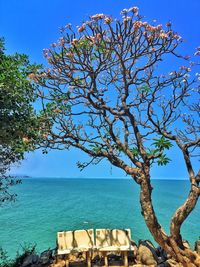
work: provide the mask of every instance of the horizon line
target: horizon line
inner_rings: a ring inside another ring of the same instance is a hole
[[[39,176],[21,175],[15,175],[11,174],[11,176],[14,176],[23,179],[92,179],[90,180],[94,179],[115,180],[124,180],[133,179],[130,177],[97,177],[72,177],[54,176]],[[154,177],[150,179],[153,180],[172,180],[177,181],[181,180],[185,181],[189,180],[186,178],[168,177]]]

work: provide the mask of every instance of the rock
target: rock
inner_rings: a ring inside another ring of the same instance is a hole
[[[41,253],[39,261],[41,265],[43,265],[47,264],[51,262],[52,258],[53,251],[49,249],[50,250],[47,250]]]
[[[171,267],[182,267],[184,266],[180,263],[177,263],[175,260],[171,259],[170,259],[166,261],[169,265]]]
[[[135,242],[133,241],[131,241],[131,245],[134,249],[133,252],[129,253],[130,258],[132,255],[131,255],[132,253],[134,257],[136,257],[138,253],[138,248]]]
[[[185,248],[191,249],[188,241],[187,240],[183,240],[183,244]]]
[[[152,266],[157,266],[157,263],[155,259],[154,258],[152,251],[155,251],[155,249],[151,243],[147,241],[145,242],[140,242],[138,249],[137,260],[137,262],[143,264],[143,265]]]
[[[131,266],[135,267],[147,267],[147,265],[139,264],[135,264]]]
[[[31,255],[27,256],[24,260],[22,264],[22,267],[26,267],[30,266],[34,264],[37,264],[39,261],[39,256],[37,255]]]
[[[164,266],[164,261],[165,263],[168,258],[168,255],[167,254],[163,248],[159,246],[158,248],[157,246],[156,253],[158,257],[157,262],[161,264],[160,265],[161,267],[162,265],[161,266],[162,262]]]
[[[195,243],[195,250],[200,256],[200,240],[197,240]]]
[[[54,263],[51,265],[49,266],[52,267],[65,267],[65,261],[63,260],[59,260],[59,261]]]

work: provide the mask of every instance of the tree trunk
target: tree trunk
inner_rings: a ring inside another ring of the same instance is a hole
[[[175,231],[173,236],[168,236],[164,230],[158,222],[158,221],[153,208],[151,196],[152,188],[150,182],[150,176],[146,175],[141,177],[141,181],[140,185],[141,189],[140,194],[140,202],[143,216],[145,220],[146,224],[152,235],[155,241],[173,258],[180,263],[185,267],[200,267],[200,258],[198,254],[189,249],[184,247],[182,243],[182,238],[181,242],[177,242],[177,237]],[[178,235],[178,240],[180,241],[179,236]],[[194,209],[195,202],[193,207]],[[176,227],[173,229],[177,229]]]
[[[194,208],[198,200],[199,195],[199,191],[198,187],[192,184],[191,187],[191,189],[187,199],[186,200],[183,205],[178,208],[174,214],[171,221],[170,230],[171,237],[176,241],[179,246],[183,246],[182,242],[182,238],[180,233],[180,229],[182,225],[186,218],[187,218]]]

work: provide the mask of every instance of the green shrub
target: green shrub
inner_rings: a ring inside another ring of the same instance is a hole
[[[10,259],[10,257],[8,255],[7,251],[6,251],[1,248],[0,249],[0,267],[21,267],[25,258],[28,256],[36,253],[36,245],[30,244],[24,244],[26,245],[22,246],[22,252],[17,251],[16,256],[14,259]]]

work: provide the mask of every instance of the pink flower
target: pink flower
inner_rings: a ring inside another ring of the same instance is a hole
[[[135,21],[133,27],[135,28],[133,29],[138,29],[143,26],[143,25],[142,21]]]
[[[179,67],[181,70],[190,71],[191,69],[185,66],[181,66]]]
[[[119,13],[122,14],[126,14],[130,11],[128,9],[124,9]]]
[[[129,9],[129,10],[133,12],[137,17],[139,9],[139,8],[135,6]]]
[[[86,24],[85,23],[83,24],[79,27],[78,26],[78,31],[79,33],[83,32],[86,28]]]
[[[36,78],[36,74],[32,73],[31,72],[28,76],[29,79],[31,80],[35,80]]]
[[[86,21],[85,24],[88,25],[92,25],[92,21]]]
[[[159,37],[162,39],[167,39],[168,37],[167,33],[163,32],[161,33],[160,33]]]
[[[74,54],[71,52],[67,53],[66,52],[66,56],[69,58],[73,58]]]
[[[154,32],[158,29],[157,28],[149,24],[146,25],[146,30],[150,32]]]
[[[102,38],[102,36],[99,32],[96,36],[97,41],[98,40],[101,40]]]
[[[148,35],[147,38],[148,42],[150,42],[154,39],[153,35]]]
[[[102,14],[96,14],[90,17],[92,20],[96,20],[105,18],[105,15],[101,13]]]
[[[60,44],[63,46],[65,44],[65,40],[62,36],[59,40]]]
[[[128,22],[129,21],[131,20],[131,18],[132,17],[126,16],[123,21],[123,22],[126,26]]]
[[[110,17],[105,17],[104,22],[106,24],[110,24],[112,22],[112,18]]]
[[[71,42],[71,44],[75,46],[78,42],[78,39],[74,38]]]
[[[94,43],[95,41],[95,37],[94,36],[90,36],[89,39],[91,41]]]
[[[181,36],[177,34],[173,34],[175,35],[173,36],[175,40],[176,38],[178,41],[181,40]]]
[[[161,30],[162,29],[162,25],[160,24],[156,26],[156,30]]]

